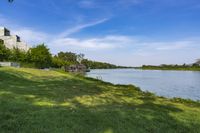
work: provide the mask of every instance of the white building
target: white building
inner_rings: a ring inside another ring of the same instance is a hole
[[[28,51],[30,47],[25,43],[26,42],[21,41],[20,37],[16,35],[11,35],[9,30],[8,29],[4,27],[0,27],[0,40],[2,40],[5,46],[10,49],[17,48],[22,49],[20,50]]]

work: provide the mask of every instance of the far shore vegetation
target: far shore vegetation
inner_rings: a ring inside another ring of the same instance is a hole
[[[166,64],[158,66],[148,65],[144,65],[141,67],[135,67],[136,69],[149,70],[170,70],[185,71],[200,71],[200,60],[196,60],[198,61],[194,63],[189,65],[185,64],[181,65],[166,65]]]

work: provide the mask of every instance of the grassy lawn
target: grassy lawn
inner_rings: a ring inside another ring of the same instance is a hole
[[[149,93],[145,93],[133,86],[114,85],[96,80],[53,71],[47,71],[32,69],[27,69],[5,68],[1,67],[0,70],[0,132],[5,133],[9,132],[12,133],[85,133],[144,133],[148,132],[169,133],[196,133],[200,132],[200,103],[177,99],[169,99],[155,96]]]

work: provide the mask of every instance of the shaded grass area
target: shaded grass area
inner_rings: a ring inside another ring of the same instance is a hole
[[[25,133],[29,132],[36,133],[53,133],[57,132],[78,133],[123,133],[164,132],[181,133],[185,132],[196,133],[200,132],[200,103],[189,101],[190,102],[178,99],[169,99],[155,96],[153,94],[140,91],[140,89],[130,85],[114,85],[97,80],[53,71],[45,71],[33,69],[0,68],[0,132],[14,132]]]

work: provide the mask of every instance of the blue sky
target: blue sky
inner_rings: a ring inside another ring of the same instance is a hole
[[[26,41],[32,46],[43,42],[50,48],[52,53],[56,53],[60,51],[70,51],[78,53],[84,53],[87,58],[99,61],[109,62],[120,65],[125,65],[138,66],[144,64],[158,65],[161,64],[177,64],[190,63],[195,61],[195,59],[200,58],[200,0],[58,0],[16,0],[11,4],[4,0],[0,0],[0,26],[5,26],[11,30],[13,34],[17,34],[21,36],[22,40]]]

